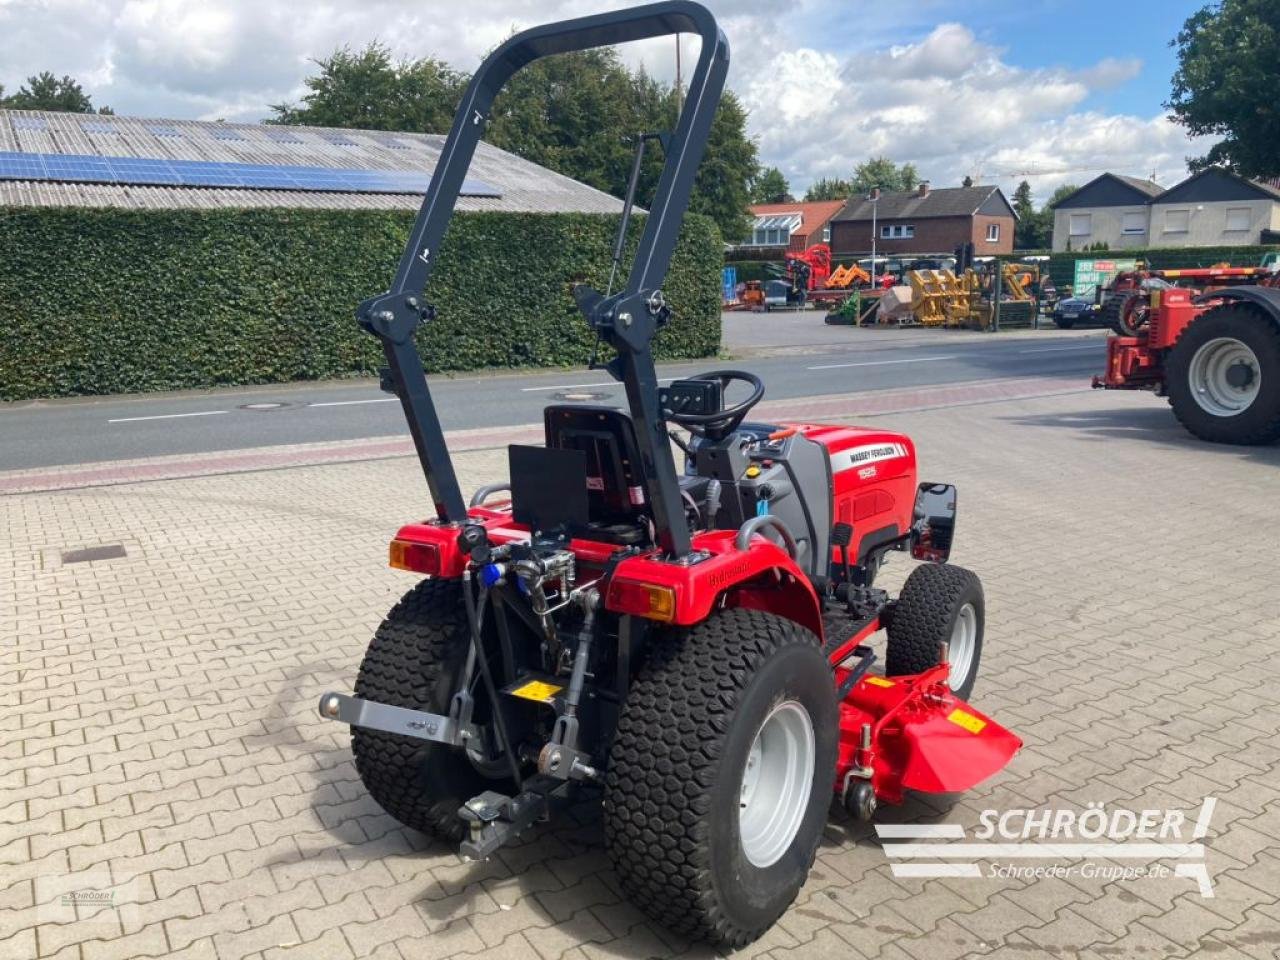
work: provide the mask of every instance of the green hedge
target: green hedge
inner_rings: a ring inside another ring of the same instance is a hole
[[[74,208],[0,208],[0,400],[291,381],[370,374],[383,362],[378,341],[358,329],[353,312],[360,299],[387,288],[414,217],[403,212],[286,210],[140,211]],[[575,281],[605,288],[616,216],[512,213],[459,213],[451,223],[427,296],[438,309],[438,320],[420,328],[417,343],[431,372],[583,363],[594,339],[570,297]],[[711,356],[719,350],[721,240],[712,220],[688,216],[664,290],[674,318],[655,340],[655,354],[663,358]]]

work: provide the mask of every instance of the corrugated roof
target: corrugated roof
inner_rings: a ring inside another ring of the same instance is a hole
[[[45,112],[0,110],[0,151],[108,156],[426,172],[433,171],[446,138],[442,135],[291,126],[278,126]],[[292,191],[70,183],[28,180],[0,180],[0,205],[31,206],[101,206],[139,208],[281,207],[336,209],[418,209],[423,197],[412,194],[318,193]],[[468,175],[499,188],[502,197],[459,197],[459,210],[500,210],[518,212],[619,212],[622,204],[617,198],[482,142],[472,161]]]
[[[918,191],[882,193],[875,205],[875,215],[880,219],[914,218],[921,219],[972,215],[999,189],[995,185],[931,189],[927,195],[921,196]],[[837,221],[870,221],[873,216],[873,203],[864,197],[851,198],[833,219]]]

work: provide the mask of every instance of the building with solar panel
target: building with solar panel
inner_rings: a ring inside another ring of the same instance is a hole
[[[444,143],[444,136],[325,128],[146,119],[85,114],[0,110],[0,206],[67,206],[151,209],[277,207],[328,209],[417,209]],[[610,195],[482,142],[476,151],[457,209],[555,213],[617,213],[622,202]]]

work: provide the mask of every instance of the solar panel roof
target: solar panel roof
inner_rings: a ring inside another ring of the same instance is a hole
[[[0,151],[0,180],[32,180],[62,182],[101,183],[349,193],[425,194],[432,177],[424,172],[156,159],[133,157],[113,157]],[[501,197],[501,190],[480,180],[466,179],[461,190],[461,195],[476,197]]]

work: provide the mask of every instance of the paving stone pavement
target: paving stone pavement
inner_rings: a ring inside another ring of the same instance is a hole
[[[647,920],[621,898],[590,801],[485,863],[464,863],[451,851],[400,828],[366,796],[351,766],[346,730],[315,715],[320,691],[349,688],[371,630],[412,580],[385,567],[386,541],[399,523],[425,514],[427,495],[414,460],[399,458],[0,497],[0,570],[0,958],[395,958],[512,957],[557,958],[709,956]],[[834,810],[809,884],[777,926],[740,956],[941,959],[982,955],[1015,958],[1275,957],[1280,944],[1280,451],[1203,446],[1183,434],[1164,405],[1150,396],[1082,393],[875,416],[917,438],[926,478],[954,480],[961,489],[956,561],[981,572],[988,600],[986,651],[974,702],[1023,736],[1027,745],[1005,772],[950,804],[915,800],[880,820],[963,824],[971,837],[983,808],[1178,808],[1193,817],[1206,796],[1217,797],[1205,854],[1215,896],[1202,897],[1194,880],[896,878],[873,831]],[[458,459],[467,489],[505,472],[500,453],[481,449]],[[126,557],[63,566],[63,550],[121,543]],[[71,902],[60,893],[106,890],[112,902]],[[896,587],[911,564],[895,558],[885,576]]]

